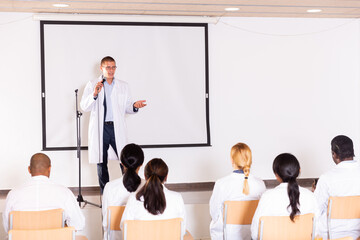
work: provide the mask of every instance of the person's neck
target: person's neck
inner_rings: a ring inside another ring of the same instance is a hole
[[[107,78],[106,80],[109,85],[112,84],[113,80],[113,78]]]

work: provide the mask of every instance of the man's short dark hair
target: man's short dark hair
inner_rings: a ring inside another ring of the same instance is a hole
[[[336,136],[331,142],[331,149],[339,158],[342,161],[347,158],[351,158],[354,157],[354,151],[353,144],[352,140],[348,137],[343,135],[338,135],[340,136]]]
[[[114,58],[111,57],[111,56],[108,56],[104,57],[101,61],[101,66],[106,62],[115,62]]]

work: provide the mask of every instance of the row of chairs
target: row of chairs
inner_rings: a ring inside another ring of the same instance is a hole
[[[75,228],[64,226],[62,209],[55,209],[44,211],[14,211],[10,213],[9,224],[10,228],[9,235],[10,240],[24,239],[35,240],[49,239],[74,240],[87,239],[83,236],[75,236]],[[259,231],[258,235],[260,240],[267,240],[278,239],[276,240],[299,239],[303,240],[310,239],[314,239],[314,214],[304,214],[296,217],[295,223],[290,220],[288,216],[264,216],[260,218]],[[151,221],[142,221],[132,220],[124,222],[124,240],[143,240],[157,239],[155,240],[168,239],[183,239],[182,233],[182,218]],[[258,200],[250,201],[226,201],[224,204],[224,238],[227,239],[226,233],[228,224],[243,225],[250,225],[258,204]],[[360,219],[360,196],[351,196],[347,197],[330,197],[328,206],[328,215],[329,237],[332,240],[331,227],[331,219]],[[109,240],[111,231],[120,231],[120,222],[125,206],[110,206],[108,209],[108,231]],[[55,237],[49,237],[50,234]],[[22,237],[26,235],[26,238]]]
[[[72,227],[64,227],[63,214],[64,214],[62,209],[52,209],[54,210],[36,211],[11,211],[9,218],[9,240],[46,240],[50,239],[55,240],[86,240],[88,239],[84,236],[75,235],[75,229]],[[183,219],[179,218],[174,218],[174,219],[150,221],[130,220],[124,222],[124,240],[167,240],[172,239],[176,240],[191,239],[193,238],[188,232],[184,239],[182,233]],[[125,206],[110,206],[108,209],[108,228],[109,240],[110,238],[110,231],[119,231],[121,218],[125,208]]]
[[[315,238],[314,234],[315,227],[314,214],[304,214],[296,217],[293,223],[288,216],[264,216],[260,218],[259,230],[258,235],[260,240],[271,240],[275,239],[280,240],[296,239],[303,240]],[[223,231],[225,240],[227,239],[226,233],[227,233],[227,224],[244,225],[249,225],[252,223],[252,219],[257,207],[259,200],[254,200],[250,201],[226,201],[224,204],[224,227]],[[328,207],[328,227],[329,225],[328,233],[329,239],[332,239],[331,222],[332,219],[360,219],[360,196],[349,196],[345,197],[330,197]],[[351,237],[343,239],[352,239]]]

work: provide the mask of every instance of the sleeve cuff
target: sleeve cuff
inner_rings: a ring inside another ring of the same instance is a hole
[[[134,106],[134,103],[133,106],[133,110],[134,112],[138,112],[139,109]]]

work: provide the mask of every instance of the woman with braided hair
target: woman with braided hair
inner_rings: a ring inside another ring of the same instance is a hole
[[[297,182],[297,178],[300,173],[300,164],[294,155],[287,153],[283,153],[276,157],[273,163],[273,171],[277,180],[280,184],[273,189],[267,191],[262,195],[252,221],[251,232],[252,239],[258,239],[258,232],[259,220],[261,216],[289,216],[290,220],[294,221],[296,215],[302,214],[314,213],[316,220],[319,213],[316,200],[314,195],[310,190],[300,187]]]
[[[263,192],[266,190],[264,182],[260,179],[250,174],[250,170],[252,162],[252,154],[250,148],[244,143],[238,143],[232,147],[230,155],[233,171],[230,175],[224,177],[216,181],[210,201],[210,213],[212,220],[210,224],[210,232],[212,240],[223,240],[223,205],[225,201],[232,200],[255,200],[259,199]],[[246,239],[250,239],[251,236],[250,225],[239,226],[235,225],[228,225],[227,232],[228,239],[235,240]]]
[[[184,202],[181,194],[167,189],[164,185],[167,179],[168,173],[168,167],[162,159],[158,158],[154,158],[146,164],[144,173],[146,181],[145,185],[136,193],[132,194],[129,198],[121,220],[121,227],[123,230],[123,222],[126,220],[155,220],[177,218],[183,218],[183,235],[185,235],[186,224],[185,209]]]

